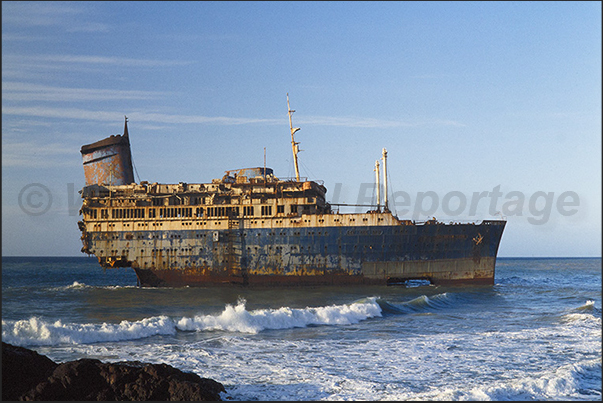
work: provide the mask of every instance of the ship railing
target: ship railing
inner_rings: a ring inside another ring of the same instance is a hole
[[[279,182],[286,182],[297,183],[312,182],[316,183],[321,186],[324,186],[324,180],[309,180],[308,177],[300,177],[299,182],[296,177],[279,177]]]
[[[296,177],[279,177],[279,181],[284,182],[307,182],[309,178],[305,177],[300,177],[298,181]]]

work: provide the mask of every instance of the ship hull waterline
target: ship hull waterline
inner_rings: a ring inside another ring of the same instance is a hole
[[[496,257],[505,222],[488,221],[481,224],[438,224],[354,227],[270,228],[247,228],[218,231],[204,230],[146,231],[109,236],[97,232],[85,234],[87,251],[96,254],[103,268],[130,267],[135,270],[139,285],[146,287],[171,287],[237,284],[244,285],[290,285],[399,284],[411,280],[427,280],[433,284],[494,284]]]
[[[445,259],[422,261],[388,262],[377,262],[365,265],[369,274],[350,275],[346,273],[329,273],[314,275],[245,274],[239,269],[226,270],[232,274],[214,275],[203,274],[208,268],[188,267],[184,269],[170,269],[140,268],[135,261],[131,265],[136,274],[139,286],[146,287],[200,287],[222,285],[261,286],[312,286],[335,285],[400,285],[409,280],[425,280],[435,285],[453,286],[458,285],[493,285],[495,269],[496,258],[492,257],[481,257],[483,258]]]

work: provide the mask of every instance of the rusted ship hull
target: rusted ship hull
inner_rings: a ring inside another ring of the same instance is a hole
[[[134,268],[141,286],[202,286],[228,284],[261,285],[397,284],[411,279],[424,279],[436,284],[493,284],[497,251],[504,227],[505,221],[487,221],[480,224],[409,223],[398,220],[389,213],[367,214],[316,216],[316,221],[327,219],[342,223],[338,226],[296,226],[297,218],[287,227],[273,227],[264,220],[264,228],[246,228],[240,220],[220,223],[229,229],[203,230],[129,231],[112,233],[94,232],[85,234],[85,244],[89,251],[98,256],[101,266],[110,267],[125,266]],[[385,225],[349,226],[343,223],[357,218],[386,223]],[[131,228],[146,226],[139,220],[132,220]],[[197,226],[200,221],[191,221],[191,226]],[[286,224],[290,219],[275,220]]]
[[[289,109],[292,148],[296,167],[296,178],[278,179],[270,168],[246,168],[226,171],[224,176],[207,183],[191,183],[163,184],[146,182],[134,183],[127,120],[122,134],[81,147],[87,185],[82,190],[82,220],[78,224],[82,234],[82,252],[95,255],[102,267],[133,267],[141,286],[203,286],[227,284],[266,285],[396,284],[409,280],[424,279],[436,284],[493,284],[497,251],[506,221],[494,220],[477,223],[442,223],[434,219],[420,223],[395,217],[388,208],[386,179],[384,203],[380,203],[379,162],[375,166],[377,199],[376,208],[360,214],[338,214],[326,200],[326,189],[321,182],[300,178],[297,166],[297,144],[293,135],[300,128],[293,128]],[[383,149],[383,177],[387,179],[386,162],[387,152]]]
[[[381,276],[350,275],[345,273],[335,274],[305,275],[274,275],[251,274],[245,277],[232,270],[232,275],[207,275],[204,268],[190,267],[185,270],[173,269],[148,269],[134,268],[140,285],[144,287],[172,287],[195,286],[199,287],[221,285],[264,286],[314,286],[337,285],[400,285],[409,280],[426,280],[433,284],[453,286],[460,285],[494,285],[494,276],[495,258],[484,258],[477,262],[472,259],[445,259],[430,261],[382,262],[378,264],[393,271],[382,270]]]

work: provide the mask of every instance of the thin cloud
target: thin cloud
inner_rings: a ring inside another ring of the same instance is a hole
[[[339,126],[346,127],[369,128],[383,128],[406,127],[413,127],[417,125],[400,121],[385,120],[372,118],[346,117],[338,117],[316,116],[317,117],[300,118],[296,120],[300,123],[322,126]]]
[[[320,116],[316,117],[301,118],[297,119],[298,123],[324,126],[335,126],[361,128],[382,128],[382,129],[407,127],[408,128],[414,127],[437,126],[449,126],[464,127],[464,124],[451,120],[443,120],[437,119],[426,121],[409,122],[403,121],[356,117],[335,117]]]
[[[44,144],[32,142],[19,142],[11,143],[4,140],[2,147],[2,167],[24,167],[28,168],[43,167],[55,167],[60,165],[67,166],[73,164],[70,160],[64,157],[73,155],[74,151],[72,147],[67,147],[66,145],[57,143]]]
[[[25,107],[18,107],[2,106],[2,115],[27,116],[45,118],[77,119],[101,121],[113,121],[123,119],[123,112],[93,111],[74,108],[51,108],[39,106]],[[166,123],[172,124],[176,123],[201,124],[236,125],[264,123],[262,124],[281,124],[282,120],[272,119],[244,118],[218,117],[197,116],[183,115],[172,115],[155,113],[135,112],[126,114],[130,119],[141,122]]]
[[[84,11],[81,7],[77,7],[77,3],[63,2],[2,2],[2,21],[3,25],[10,24],[25,26],[49,26],[56,25],[67,18],[71,18],[76,15],[81,15]]]
[[[170,93],[160,92],[125,90],[91,89],[87,88],[70,88],[49,86],[19,82],[5,82],[2,86],[2,97],[4,101],[8,100],[13,101],[50,101],[57,102],[61,101],[66,102],[72,101],[95,100],[142,100],[157,99],[164,96],[168,96]]]
[[[32,63],[38,63],[43,68],[47,68],[48,64],[60,64],[72,66],[74,63],[80,64],[110,66],[133,67],[166,67],[193,64],[189,61],[169,60],[140,59],[132,58],[112,57],[92,55],[3,55],[3,68],[10,67],[16,67],[19,65],[24,65],[30,67]]]
[[[282,119],[259,118],[239,118],[219,116],[213,117],[194,115],[177,115],[157,113],[137,112],[126,113],[130,120],[143,123],[184,124],[242,125],[251,124],[278,125],[284,124]],[[95,111],[73,108],[52,108],[39,106],[25,107],[2,106],[2,115],[28,116],[44,118],[77,119],[103,121],[114,121],[123,119],[123,112]],[[366,128],[385,128],[431,126],[464,126],[463,124],[449,120],[435,120],[427,122],[411,123],[398,121],[351,117],[328,117],[323,116],[298,119],[298,123],[321,126],[332,126]]]
[[[65,32],[111,32],[111,27],[107,24],[90,21],[89,18],[94,17],[93,12],[98,12],[98,10],[88,7],[87,3],[65,2],[20,2],[12,1],[10,2],[2,2],[2,24],[6,27],[64,27]],[[16,39],[16,37],[11,37],[5,38],[3,34],[3,41],[6,39]]]

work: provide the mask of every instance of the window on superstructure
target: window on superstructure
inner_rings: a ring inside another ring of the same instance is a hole
[[[238,217],[239,215],[239,208],[237,207],[225,207],[225,215],[228,217]]]
[[[266,216],[271,216],[272,214],[272,206],[261,206],[261,215]]]
[[[277,214],[280,214],[285,212],[285,206],[283,205],[277,205]]]
[[[196,217],[202,217],[203,215],[203,213],[204,209],[202,208],[196,208],[195,213]]]

